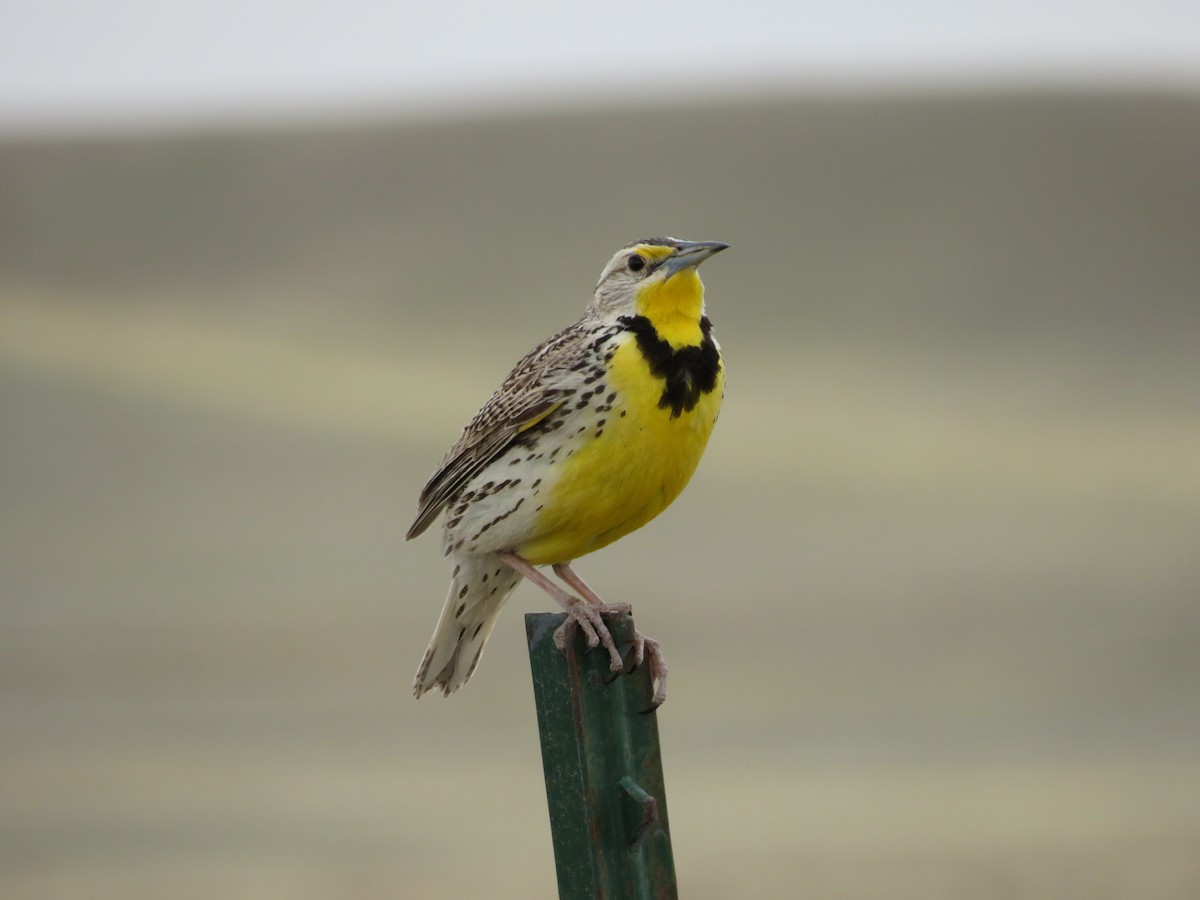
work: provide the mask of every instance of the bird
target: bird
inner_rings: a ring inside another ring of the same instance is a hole
[[[445,511],[442,549],[453,565],[449,593],[413,683],[414,697],[438,688],[448,697],[472,677],[504,601],[525,578],[554,598],[569,617],[555,634],[556,646],[564,650],[568,625],[581,629],[590,649],[602,644],[614,673],[626,668],[604,619],[630,610],[628,604],[606,604],[571,567],[575,559],[600,549],[646,524],[675,500],[693,475],[716,423],[724,395],[725,365],[706,310],[698,265],[729,246],[722,242],[656,237],[633,241],[616,252],[605,266],[581,318],[526,354],[464,429],[422,489],[408,541],[420,535]],[[654,690],[651,709],[665,701],[667,668],[659,643],[635,631],[632,641],[632,669],[647,661]],[[548,567],[563,582],[559,585],[538,567]]]

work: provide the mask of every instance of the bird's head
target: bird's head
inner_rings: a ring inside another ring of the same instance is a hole
[[[607,318],[625,315],[642,315],[654,319],[656,315],[690,315],[694,311],[693,319],[698,318],[703,308],[703,287],[695,270],[704,260],[729,246],[720,242],[691,242],[669,237],[657,237],[635,241],[622,248],[608,262],[597,284],[592,304],[595,309]]]

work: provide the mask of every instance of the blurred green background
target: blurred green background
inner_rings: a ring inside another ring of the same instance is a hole
[[[671,666],[671,698],[659,715],[679,878],[684,897],[1192,898],[1200,889],[1200,97],[1186,92],[1004,92],[779,95],[711,105],[140,137],[7,140],[0,144],[0,891],[6,898],[551,897],[555,881],[521,616],[548,603],[526,585],[510,601],[474,681],[451,699],[412,700],[408,690],[449,580],[436,537],[404,544],[419,487],[465,422],[524,351],[580,314],[604,261],[630,239],[661,233],[733,245],[703,270],[729,373],[726,409],[693,485],[659,521],[578,566],[607,599],[633,602],[641,629],[661,640]]]

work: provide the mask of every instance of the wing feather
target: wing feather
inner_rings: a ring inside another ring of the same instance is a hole
[[[504,452],[522,432],[536,426],[564,402],[563,392],[578,374],[563,362],[569,363],[581,349],[585,333],[580,322],[560,332],[524,357],[466,427],[421,492],[416,518],[405,539],[415,538],[427,529],[451,500],[477,475]]]

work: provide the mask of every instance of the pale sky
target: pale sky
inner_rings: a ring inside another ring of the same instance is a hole
[[[426,115],[455,115],[481,109],[589,102],[654,104],[764,87],[887,88],[910,85],[1051,84],[1165,85],[1200,89],[1200,2],[1196,0],[1008,0],[999,3],[962,0],[844,0],[840,2],[740,0],[605,4],[520,0],[408,3],[353,0],[5,0],[0,16],[0,131],[187,124],[194,121],[265,120],[312,115],[353,114],[375,108]]]

